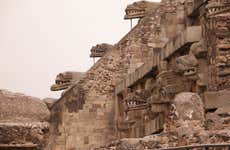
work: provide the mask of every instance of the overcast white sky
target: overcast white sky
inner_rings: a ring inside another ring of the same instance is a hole
[[[108,43],[113,44],[117,42],[129,31],[130,27],[129,21],[123,20],[124,12],[126,5],[136,0],[0,0],[0,89],[6,89],[15,92],[21,92],[30,95],[42,98],[49,97],[59,97],[60,92],[52,92],[49,90],[50,86],[54,81],[56,75],[61,72],[68,71],[86,71],[94,62],[89,58],[90,48],[95,45],[101,43]],[[160,0],[151,0],[155,2]]]

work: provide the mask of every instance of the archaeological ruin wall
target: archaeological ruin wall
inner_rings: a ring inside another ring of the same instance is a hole
[[[65,91],[57,103],[53,105],[51,111],[52,115],[51,126],[50,146],[52,150],[71,149],[83,150],[98,147],[109,143],[114,140],[126,138],[143,138],[145,136],[156,135],[153,140],[163,143],[160,146],[158,142],[158,147],[171,146],[197,143],[191,139],[185,138],[187,134],[180,134],[185,125],[191,124],[191,129],[197,128],[196,132],[191,132],[192,137],[197,135],[198,130],[202,133],[209,134],[213,136],[220,135],[216,132],[210,133],[204,129],[211,129],[206,123],[210,115],[217,112],[223,121],[222,129],[226,129],[229,124],[225,116],[229,111],[229,36],[230,29],[229,24],[229,2],[225,0],[211,1],[213,0],[191,0],[187,1],[163,0],[161,3],[154,3],[142,1],[131,4],[127,7],[125,19],[129,19],[140,18],[138,24],[126,35],[117,43],[112,45],[106,44],[101,44],[92,48],[91,53],[91,57],[101,57],[99,61],[87,72],[81,80]],[[223,141],[222,142],[228,141],[221,136],[213,142]],[[147,148],[157,148],[153,144]],[[204,139],[199,142],[206,142],[210,139]],[[222,133],[227,134],[227,130],[221,130]],[[174,136],[179,139],[173,141]],[[140,143],[140,139],[136,139],[136,141]],[[179,138],[186,142],[180,142]],[[162,141],[161,138],[168,139]],[[171,135],[175,132],[175,136]],[[124,143],[129,142],[128,139]]]
[[[213,109],[221,109],[223,114],[229,112],[229,99],[228,82],[229,78],[228,71],[228,42],[229,24],[228,25],[229,16],[228,1],[186,1],[177,3],[176,19],[178,24],[176,29],[177,33],[172,37],[167,36],[169,39],[164,46],[158,48],[159,52],[153,46],[152,61],[148,62],[130,74],[116,86],[117,104],[116,115],[117,123],[117,132],[119,138],[138,138],[162,132],[170,112],[169,111],[170,104],[177,94],[184,92],[189,92],[198,93],[201,97],[205,105],[206,112],[213,111]],[[161,24],[161,27],[165,26]]]

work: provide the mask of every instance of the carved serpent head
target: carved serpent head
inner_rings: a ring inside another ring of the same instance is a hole
[[[92,47],[90,51],[91,51],[90,57],[100,57],[104,56],[105,53],[113,48],[113,45],[108,44],[104,43],[100,44],[97,45]]]
[[[126,11],[125,9],[126,14],[124,18],[125,19],[143,18],[147,13],[149,10],[156,9],[159,5],[159,3],[153,2],[144,1],[140,1],[138,2],[134,2],[134,3],[127,6]]]
[[[196,74],[197,72],[198,61],[195,56],[190,54],[191,55],[186,55],[176,58],[176,64],[175,68],[176,72],[180,73],[181,74],[186,77],[192,76]]]
[[[52,90],[50,91],[57,91],[64,90],[68,88],[76,82],[82,78],[83,74],[84,73],[78,72],[71,72],[67,71],[69,72],[59,73],[56,77],[55,82],[56,83],[52,85],[50,89]]]

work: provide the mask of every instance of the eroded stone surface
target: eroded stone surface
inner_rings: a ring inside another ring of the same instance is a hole
[[[135,2],[127,7],[125,19],[139,18],[138,24],[126,35],[114,45],[106,44],[99,44],[91,48],[91,57],[101,57],[84,75],[78,72],[64,72],[56,76],[55,84],[51,87],[51,91],[65,90],[59,99],[44,99],[44,101],[23,95],[0,90],[0,144],[23,145],[31,145],[43,149],[48,143],[47,150],[87,150],[102,146],[98,149],[117,149],[121,150],[134,149],[138,150],[163,148],[188,145],[223,143],[230,143],[230,105],[229,101],[230,93],[230,9],[229,0],[163,0],[159,3],[144,1]],[[52,111],[50,116],[48,108]]]
[[[55,82],[56,83],[52,85],[50,89],[52,90],[50,91],[57,91],[64,90],[69,88],[77,82],[83,77],[84,73],[80,72],[78,72],[66,71],[68,72],[60,73],[56,76]]]
[[[229,2],[225,0],[212,1],[184,0],[162,0],[161,4],[142,1],[127,6],[125,19],[139,18],[138,24],[125,36],[114,45],[100,44],[92,48],[92,57],[102,57],[85,74],[78,82],[71,84],[56,103],[51,108],[51,121],[50,150],[71,149],[83,150],[95,148],[115,140],[112,144],[108,144],[104,148],[123,149],[161,148],[186,145],[229,142],[229,105],[228,101],[230,84],[229,54],[230,50],[229,9]]]
[[[189,93],[181,93],[175,96],[175,98],[172,103],[172,107],[174,107],[175,111],[176,118],[173,119],[184,120],[195,120],[204,121],[204,105],[201,98],[198,94],[194,93],[191,93],[187,92]]]
[[[50,113],[45,103],[39,99],[34,97],[27,96],[23,94],[19,93],[14,93],[4,90],[0,90],[0,116],[0,121],[1,123],[6,122],[40,122],[44,121],[44,122],[49,120]]]
[[[41,100],[37,98],[28,96],[18,93],[14,93],[4,90],[0,90],[0,144],[12,146],[20,144],[23,149],[23,145],[35,145],[34,148],[37,149],[43,149],[47,146],[49,133],[49,125],[50,113],[45,103]]]

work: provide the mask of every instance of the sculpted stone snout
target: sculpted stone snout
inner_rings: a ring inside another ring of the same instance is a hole
[[[203,42],[198,42],[191,45],[190,50],[188,55],[181,56],[177,58],[176,59],[176,66],[175,68],[176,72],[181,74],[186,77],[191,77],[196,79],[197,78],[196,74],[197,76],[198,60],[200,58],[206,58],[207,54],[207,49],[203,46]]]
[[[186,77],[195,75],[197,72],[198,61],[197,60],[194,55],[186,55],[184,56],[178,57],[176,60],[176,72],[180,73],[184,76],[186,76]]]
[[[159,3],[153,2],[144,1],[140,1],[138,2],[134,2],[134,3],[127,6],[126,11],[125,9],[126,14],[124,18],[125,19],[129,19],[142,18],[146,15],[149,10],[156,9],[159,5]]]
[[[51,91],[56,91],[63,90],[67,88],[68,88],[68,87],[71,83],[70,81],[72,77],[70,74],[66,73],[61,73],[59,74],[58,74],[55,80],[55,85],[54,83],[51,87]]]
[[[91,51],[90,57],[103,57],[107,51],[108,51],[114,48],[114,46],[109,44],[103,43],[102,44],[98,44],[98,45],[92,47],[90,51]]]
[[[52,90],[50,91],[57,91],[64,90],[68,88],[72,85],[79,80],[80,80],[83,75],[83,73],[77,72],[66,72],[62,73],[59,73],[56,77],[55,82],[56,83],[52,85],[50,89]]]

